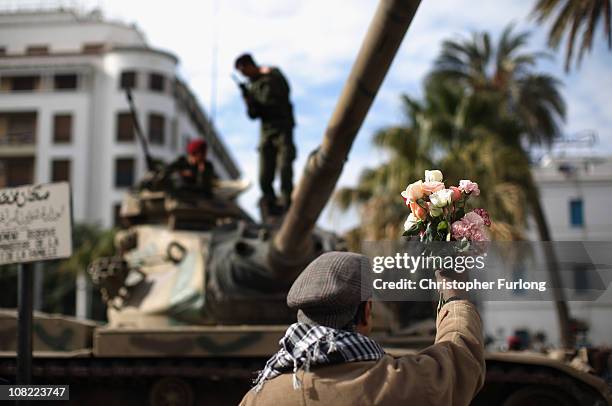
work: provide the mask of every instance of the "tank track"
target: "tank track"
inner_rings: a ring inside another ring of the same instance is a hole
[[[199,404],[234,405],[239,403],[242,397],[250,388],[258,370],[262,368],[266,360],[262,358],[237,358],[233,359],[211,358],[87,358],[34,358],[33,363],[33,383],[70,385],[70,404],[79,405],[129,405],[138,404],[165,405],[188,405]],[[16,373],[16,358],[0,358],[0,377],[13,384]],[[180,399],[175,402],[171,399]]]
[[[485,385],[471,404],[474,406],[497,404],[507,406],[512,406],[520,404],[513,401],[517,398],[518,392],[539,394],[537,405],[543,406],[554,405],[581,406],[585,405],[604,406],[610,403],[594,388],[564,372],[547,366],[520,364],[488,360]],[[550,402],[545,401],[550,394]]]
[[[57,384],[70,384],[70,404],[115,405],[146,403],[154,405],[183,405],[198,404],[235,405],[250,388],[257,371],[265,365],[265,358],[43,358],[35,358],[33,367],[34,383]],[[487,361],[486,383],[472,403],[473,406],[492,405],[514,406],[525,403],[525,395],[530,402],[530,396],[537,396],[538,406],[559,405],[567,406],[582,405],[604,406],[610,404],[595,388],[565,373],[546,366],[517,364],[495,361]],[[0,358],[0,377],[12,383],[16,372],[15,358]],[[168,401],[168,397],[181,400],[174,403]]]

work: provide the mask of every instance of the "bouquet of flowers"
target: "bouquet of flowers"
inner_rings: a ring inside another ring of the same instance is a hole
[[[478,184],[469,180],[461,180],[458,186],[451,186],[447,189],[443,181],[442,171],[437,170],[425,170],[425,181],[419,180],[411,184],[401,193],[406,205],[410,208],[411,212],[404,225],[404,236],[412,237],[419,236],[421,242],[448,241],[481,242],[490,240],[489,229],[491,222],[488,212],[484,209],[475,209],[466,213],[466,203],[471,196],[478,196],[480,192]]]

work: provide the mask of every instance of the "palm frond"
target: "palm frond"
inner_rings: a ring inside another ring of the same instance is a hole
[[[582,35],[576,59],[576,65],[579,66],[585,53],[592,49],[595,33],[602,17],[604,21],[603,32],[607,40],[608,48],[612,50],[611,0],[539,0],[531,13],[539,23],[549,20],[553,21],[548,37],[548,44],[553,49],[558,49],[564,37],[566,41],[565,70],[569,71],[574,54],[578,36]]]

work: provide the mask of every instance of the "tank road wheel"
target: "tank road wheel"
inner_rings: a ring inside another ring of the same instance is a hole
[[[562,391],[556,390],[552,388],[540,386],[528,386],[517,390],[508,397],[503,404],[503,406],[573,406],[577,405],[572,398],[568,396]]]
[[[194,403],[194,393],[190,384],[178,378],[163,378],[156,381],[151,390],[150,395],[150,402],[152,406],[192,406]]]

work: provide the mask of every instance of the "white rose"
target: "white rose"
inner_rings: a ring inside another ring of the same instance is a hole
[[[435,192],[430,195],[430,200],[433,206],[440,208],[444,207],[450,204],[452,200],[452,196],[453,192],[449,189],[445,189]]]
[[[442,182],[443,178],[443,173],[439,170],[426,170],[425,173],[425,182]]]
[[[412,213],[411,212],[404,224],[404,228],[406,232],[407,231],[413,227],[417,222],[418,220],[414,214]]]

